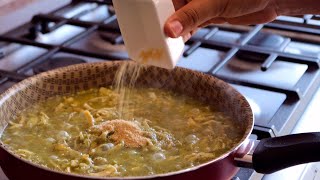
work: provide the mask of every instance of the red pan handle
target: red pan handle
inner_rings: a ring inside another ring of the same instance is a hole
[[[262,139],[255,149],[253,153],[252,160],[254,170],[260,173],[267,174],[272,173],[285,168],[300,164],[312,162],[320,161],[320,132],[315,132],[313,133],[306,133],[296,134],[266,139]]]

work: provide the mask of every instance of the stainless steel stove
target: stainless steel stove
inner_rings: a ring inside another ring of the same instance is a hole
[[[280,17],[270,24],[251,26],[218,25],[200,29],[188,42],[183,56],[177,65],[209,74],[228,82],[242,93],[247,98],[254,110],[255,118],[255,125],[253,133],[258,139],[308,131],[315,131],[320,129],[320,122],[316,122],[317,114],[315,107],[320,107],[320,16],[314,15],[307,15],[296,17]],[[20,81],[30,76],[55,68],[80,63],[117,60],[127,60],[128,56],[125,49],[112,4],[110,0],[75,0],[70,3],[51,13],[34,15],[31,21],[0,35],[0,93]],[[239,172],[234,179],[306,179],[317,176],[318,163],[314,163],[290,168],[271,175],[264,176],[249,169],[241,168]],[[3,174],[0,179],[6,179]]]

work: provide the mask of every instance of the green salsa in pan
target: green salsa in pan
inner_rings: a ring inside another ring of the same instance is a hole
[[[87,90],[71,95],[53,97],[37,104],[21,113],[17,118],[11,121],[5,130],[1,138],[2,142],[13,152],[28,160],[51,169],[79,174],[104,177],[121,176],[141,176],[166,173],[180,170],[198,165],[214,159],[233,148],[241,140],[243,133],[243,129],[227,116],[212,107],[188,97],[159,89],[145,88],[134,89],[129,93],[130,101],[126,102],[126,97],[121,107],[119,93],[111,88],[100,88]]]

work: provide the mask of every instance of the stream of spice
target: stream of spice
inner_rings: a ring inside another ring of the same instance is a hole
[[[136,82],[139,76],[140,72],[143,67],[143,65],[139,63],[123,63],[118,70],[116,74],[114,83],[114,87],[116,91],[119,95],[119,103],[117,109],[118,107],[119,117],[121,119],[132,119],[134,116],[134,108],[131,108],[132,104],[130,104],[133,91]]]

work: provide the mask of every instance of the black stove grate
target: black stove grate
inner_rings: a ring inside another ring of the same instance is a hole
[[[70,19],[50,14],[40,14],[33,17],[32,21],[32,25],[28,33],[21,36],[0,35],[0,42],[12,43],[16,43],[38,47],[43,48],[48,50],[48,52],[19,68],[14,72],[0,71],[2,75],[0,78],[0,82],[4,83],[7,80],[21,80],[23,79],[21,74],[23,74],[33,67],[45,61],[50,57],[58,52],[62,52],[80,55],[98,58],[112,60],[120,60],[123,58],[121,56],[111,55],[103,53],[92,53],[73,48],[67,47],[72,44],[95,31],[99,30],[103,31],[117,33],[121,37],[119,27],[113,25],[105,24],[103,23],[111,19],[115,19],[114,15],[107,18],[101,23],[92,22],[84,21],[79,20],[74,17]],[[82,27],[87,29],[76,36],[61,44],[57,45],[53,45],[44,43],[36,42],[32,37],[36,37],[38,32],[44,33],[44,34],[55,30],[63,25],[67,24]],[[49,23],[56,23],[52,28],[48,28]],[[118,36],[114,36],[114,41],[117,42],[119,38]],[[102,4],[108,1],[96,1]],[[77,0],[72,3],[78,2]]]
[[[199,36],[194,37],[188,42],[190,46],[185,52],[184,55],[186,57],[190,55],[198,48],[202,46],[207,48],[220,50],[226,52],[221,61],[214,66],[208,71],[206,73],[217,76],[227,82],[253,88],[268,90],[269,91],[283,93],[287,95],[287,98],[281,110],[269,124],[269,125],[273,127],[272,131],[257,126],[254,128],[258,131],[264,130],[265,134],[257,132],[259,138],[264,137],[281,135],[284,133],[289,133],[290,128],[282,129],[284,127],[290,127],[292,128],[299,116],[295,120],[292,116],[296,109],[297,110],[304,109],[311,97],[311,92],[316,90],[320,82],[319,70],[320,62],[320,57],[310,57],[302,55],[296,55],[284,52],[283,49],[279,48],[273,49],[251,45],[250,42],[261,33],[262,29],[271,26],[267,25],[259,25],[251,27],[244,37],[242,37],[240,41],[234,43],[215,41],[209,38],[219,31],[219,27],[211,27],[207,33],[199,37]],[[261,68],[263,71],[267,71],[270,66],[278,59],[282,61],[292,62],[300,64],[305,64],[309,66],[306,72],[297,84],[292,88],[282,88],[281,85],[277,86],[268,86],[257,83],[253,83],[238,79],[222,77],[217,73],[230,61],[235,57],[239,57],[242,56],[248,59],[251,57],[262,59]],[[283,43],[287,44],[292,40],[289,38]],[[284,126],[283,122],[289,125]],[[301,30],[296,28],[295,30],[299,31]],[[293,29],[285,29],[289,31]],[[308,31],[304,31],[304,33],[308,33]]]
[[[226,25],[212,26],[205,28],[206,32],[200,35],[196,33],[188,42],[188,47],[184,53],[185,58],[191,55],[198,49],[202,47],[221,51],[225,53],[221,61],[212,67],[205,73],[216,76],[230,83],[269,91],[283,93],[288,97],[273,118],[269,123],[262,126],[255,126],[254,133],[258,134],[259,138],[288,134],[300,116],[302,111],[307,105],[315,91],[319,87],[320,81],[320,57],[315,57],[303,55],[291,54],[283,51],[283,47],[293,40],[312,42],[312,40],[306,40],[302,38],[290,37],[283,40],[277,48],[268,47],[268,42],[264,42],[263,46],[258,46],[256,42],[261,42],[269,33],[265,33],[266,30],[271,31],[302,33],[308,35],[316,35],[320,34],[319,25],[312,24],[312,20],[319,20],[320,16],[309,15],[295,18],[299,19],[295,22],[280,19],[268,24],[242,27]],[[29,30],[25,33],[18,33],[14,30],[6,34],[0,35],[0,42],[9,43],[15,43],[43,48],[48,51],[44,54],[14,71],[10,71],[0,70],[0,85],[10,81],[18,82],[26,78],[26,72],[49,59],[54,55],[61,52],[84,56],[110,60],[126,59],[124,57],[113,54],[86,51],[69,46],[93,33],[98,31],[111,33],[112,36],[102,37],[113,44],[122,44],[123,42],[117,22],[111,8],[110,15],[100,22],[84,21],[79,19],[80,16],[91,11],[85,11],[70,18],[66,18],[55,14],[55,12],[48,14],[41,14],[34,16],[31,22],[25,25]],[[274,62],[278,60],[308,65],[307,70],[297,84],[291,88],[284,88],[280,86],[262,85],[264,84],[248,82],[244,80],[237,80],[220,76],[218,72],[235,57],[245,57],[261,61],[261,71],[267,71]],[[84,28],[86,30],[58,45],[43,43],[35,41],[38,33],[46,34],[54,31],[64,25],[71,25]],[[235,42],[229,42],[217,41],[211,38],[221,31],[225,31],[238,32],[242,34],[241,38]],[[98,7],[102,5],[112,5],[111,0],[74,0],[68,7],[74,6],[84,3],[96,3]]]

